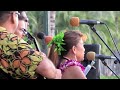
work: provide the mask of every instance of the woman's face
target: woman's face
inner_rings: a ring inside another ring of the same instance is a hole
[[[15,32],[15,33],[18,37],[23,38],[25,35],[23,31],[23,29],[27,28],[25,26],[25,21],[23,20],[19,20],[18,27],[16,31]]]
[[[76,56],[78,61],[83,61],[84,59],[85,50],[82,38],[76,46]]]

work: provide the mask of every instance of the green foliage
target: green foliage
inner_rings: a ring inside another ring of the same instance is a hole
[[[44,11],[28,11],[27,13],[29,20],[30,24],[29,22],[30,26],[28,30],[29,33],[30,31],[30,34],[34,36],[37,40],[39,42],[41,41],[36,37],[38,36],[36,36],[38,32],[43,32],[44,30],[44,21],[43,23],[44,19]],[[41,47],[42,47],[40,43],[39,45]],[[34,47],[33,43],[32,46]]]
[[[100,79],[119,79],[115,76],[100,76]]]
[[[35,34],[41,31],[43,32],[44,30],[44,23],[43,25],[44,17],[44,11],[28,11],[27,13],[30,23],[30,32],[34,34],[33,35],[37,35]],[[36,37],[37,36],[35,36],[35,37]]]
[[[64,32],[61,32],[59,33],[55,36],[54,37],[52,41],[48,44],[48,47],[53,44],[57,45],[56,46],[54,51],[57,51],[59,56],[60,54],[61,56],[61,51],[67,51],[61,46],[66,44],[62,42],[65,40],[63,40],[64,34]]]

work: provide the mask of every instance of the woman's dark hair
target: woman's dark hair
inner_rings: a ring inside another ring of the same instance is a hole
[[[75,47],[79,42],[81,38],[84,42],[85,40],[84,35],[78,30],[68,30],[70,31],[66,31],[64,34],[63,40],[65,40],[62,42],[66,44],[61,46],[67,51],[61,51],[61,55],[59,57],[58,54],[57,55],[55,51],[54,53],[55,48],[55,44],[52,45],[50,50],[49,57],[48,55],[49,59],[55,64],[56,67],[58,65],[59,61],[56,61],[59,59],[60,61],[62,57],[63,59],[63,55],[64,57],[74,45]],[[58,56],[55,56],[56,55]]]

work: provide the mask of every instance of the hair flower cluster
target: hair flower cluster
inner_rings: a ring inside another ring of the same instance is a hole
[[[63,40],[64,34],[65,33],[61,32],[59,33],[53,37],[52,41],[47,45],[50,46],[50,45],[55,44],[55,50],[53,51],[57,51],[58,55],[61,55],[61,51],[67,51],[61,46],[66,44],[62,41],[65,41]]]

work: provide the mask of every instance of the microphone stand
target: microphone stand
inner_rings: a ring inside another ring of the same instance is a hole
[[[105,59],[100,59],[103,64],[112,71],[117,78],[120,79],[116,73],[109,67],[105,61]]]
[[[119,59],[110,48],[101,37],[97,32],[97,31],[94,26],[93,24],[89,24],[90,29],[94,32],[96,33],[96,34],[102,41],[111,52],[117,59],[120,64],[120,60]],[[101,59],[102,63],[109,68],[115,75],[119,80],[119,77],[115,74],[115,72],[113,72],[112,68],[111,70],[110,68],[107,64],[104,59]]]
[[[117,60],[120,64],[120,60],[119,59],[114,53],[111,49],[105,42],[97,32],[97,31],[94,26],[95,25],[91,24],[89,26],[91,30],[97,34],[97,35],[102,41],[111,52],[117,59]]]

